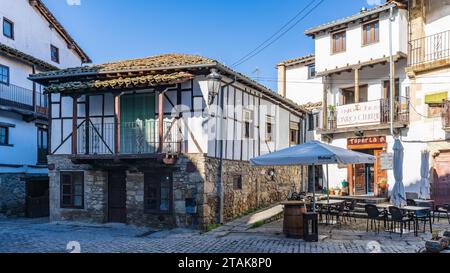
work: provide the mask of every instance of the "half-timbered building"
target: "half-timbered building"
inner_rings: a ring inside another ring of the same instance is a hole
[[[49,167],[51,219],[103,222],[120,222],[142,226],[204,226],[228,221],[252,209],[286,199],[289,191],[298,189],[303,171],[295,167],[261,169],[249,167],[248,159],[304,142],[304,119],[306,111],[300,106],[214,60],[195,55],[167,54],[157,56],[31,75],[32,80],[45,86],[49,99],[51,123]]]

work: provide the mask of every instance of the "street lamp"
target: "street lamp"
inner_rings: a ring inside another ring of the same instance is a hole
[[[222,80],[222,77],[217,70],[218,69],[211,69],[211,73],[207,76],[208,82],[208,93],[209,91],[208,98],[208,104],[211,105],[214,101],[215,97],[218,96],[222,83],[221,78]]]

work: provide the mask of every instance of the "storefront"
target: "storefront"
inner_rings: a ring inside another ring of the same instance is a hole
[[[377,160],[375,164],[366,164],[348,165],[348,171],[349,193],[351,195],[364,195],[385,196],[388,194],[377,185],[384,182],[388,183],[388,177],[387,170],[384,170],[381,165],[381,156],[387,152],[387,143],[386,136],[376,136],[374,137],[350,138],[347,139],[347,149],[363,153],[372,155],[377,157]]]

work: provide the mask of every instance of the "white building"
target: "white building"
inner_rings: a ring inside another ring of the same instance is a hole
[[[88,57],[40,0],[0,0],[0,21],[2,25],[0,36],[0,213],[24,215],[26,211],[29,216],[39,216],[45,209],[45,205],[39,205],[40,199],[35,197],[44,197],[48,191],[47,166],[47,140],[48,122],[47,115],[48,104],[40,86],[28,80],[30,74],[80,65],[91,61]],[[28,204],[27,210],[25,204]]]

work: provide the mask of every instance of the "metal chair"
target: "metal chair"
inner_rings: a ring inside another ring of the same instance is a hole
[[[440,222],[441,216],[441,214],[445,214],[450,224],[450,220],[449,216],[450,210],[450,204],[443,204],[445,205],[436,206],[435,209],[432,214],[433,220],[433,222],[435,222],[436,214],[438,215],[438,222]]]
[[[349,203],[346,203],[344,212],[344,216],[347,217],[350,222],[352,217],[356,223],[355,212],[356,207],[357,203],[357,201],[358,200],[354,199]]]
[[[331,216],[331,220],[332,222],[335,216],[336,218],[336,223],[339,225],[341,225],[341,219],[343,219],[345,221],[344,215],[345,211],[345,203],[343,202],[336,207],[332,209],[331,208],[328,214]]]
[[[414,222],[414,218],[410,215],[405,215],[402,211],[402,210],[396,207],[389,207],[389,211],[390,215],[389,220],[391,223],[391,233],[394,232],[397,227],[397,224],[400,224],[400,233],[402,238],[403,234],[404,227],[408,222],[408,230],[410,230],[411,222],[415,223]],[[416,226],[414,223],[414,231],[416,235]]]
[[[373,230],[375,226],[378,234],[380,230],[380,221],[385,221],[386,219],[386,215],[384,212],[380,212],[376,206],[372,204],[368,204],[366,205],[365,206],[365,210],[367,214],[368,218],[367,219],[367,225],[366,232],[370,231],[369,230],[369,223],[370,221],[371,229]]]

